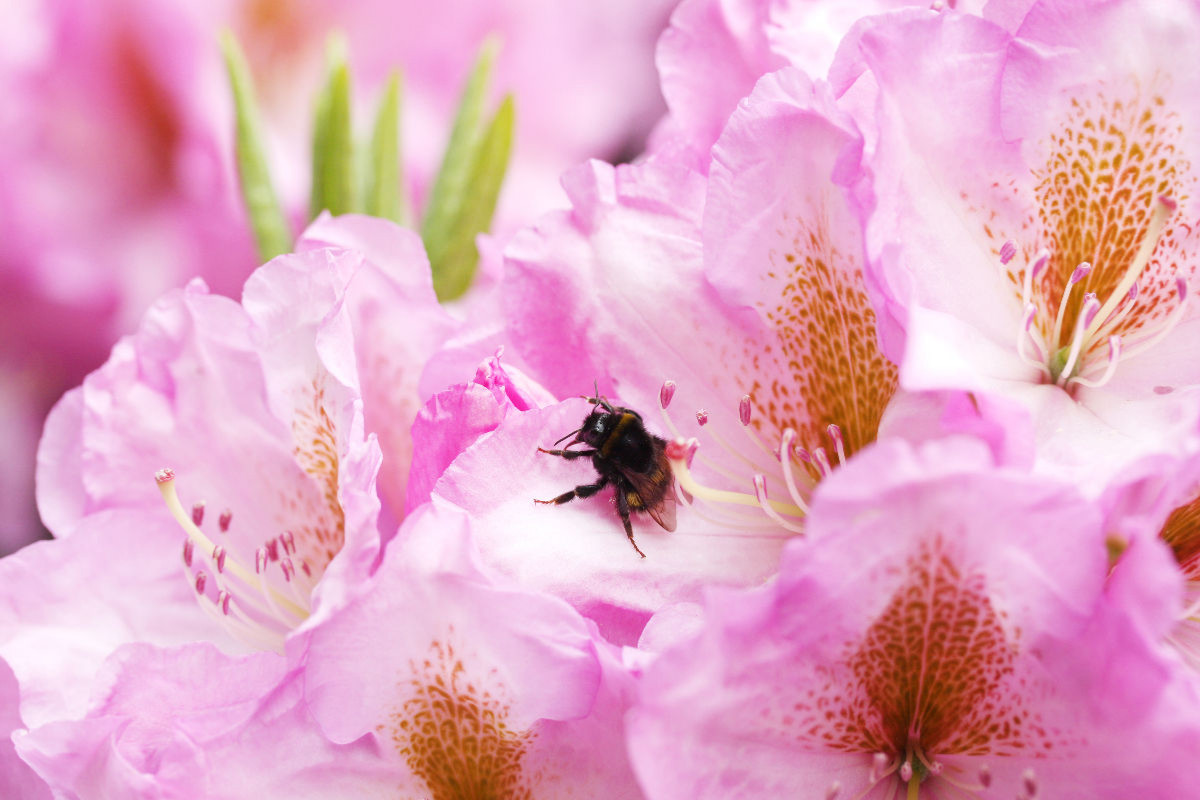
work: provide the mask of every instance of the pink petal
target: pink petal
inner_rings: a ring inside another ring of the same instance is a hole
[[[586,459],[570,462],[536,451],[579,425],[591,406],[575,399],[546,409],[507,417],[493,433],[466,451],[448,468],[434,489],[435,496],[467,510],[478,523],[473,526],[473,537],[487,566],[526,585],[559,596],[599,623],[606,636],[622,644],[635,642],[647,618],[661,607],[676,602],[699,599],[703,588],[712,584],[753,585],[773,573],[786,532],[780,531],[765,535],[719,528],[679,506],[677,531],[667,533],[645,516],[635,516],[634,535],[647,558],[641,559],[630,545],[607,493],[559,506],[534,505],[533,499],[550,499],[577,485],[594,482],[597,473]]]
[[[13,747],[11,735],[26,728],[20,716],[20,692],[17,680],[8,665],[0,658],[0,790],[5,796],[43,800],[51,797],[50,790],[28,765],[21,760]]]
[[[98,669],[113,649],[127,642],[144,641],[169,646],[198,639],[220,641],[229,648],[237,647],[200,608],[182,569],[180,540],[169,534],[175,524],[158,511],[107,511],[84,518],[70,539],[36,543],[0,562],[0,589],[5,599],[0,605],[0,655],[8,662],[21,686],[21,715],[32,728],[56,719],[83,714]]]
[[[555,401],[542,388],[517,371],[510,373],[500,362],[498,356],[487,360],[478,368],[473,382],[457,384],[433,397],[421,411],[412,427],[414,458],[408,486],[406,506],[410,510],[427,501],[436,482],[457,456],[483,435],[495,429],[508,414],[529,410]]]
[[[364,404],[367,431],[375,434],[388,457],[384,460],[378,487],[391,518],[403,517],[409,466],[414,448],[409,431],[426,397],[418,390],[422,371],[429,358],[459,326],[437,303],[423,246],[417,234],[382,220],[349,215],[335,218],[323,216],[315,220],[297,244],[297,251],[312,253],[326,247],[344,248],[362,254],[363,262],[349,277],[343,290],[345,307],[339,307],[343,327],[353,339],[350,351],[356,363]]]

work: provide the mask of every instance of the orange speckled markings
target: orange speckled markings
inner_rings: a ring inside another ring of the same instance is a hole
[[[834,246],[822,226],[810,227],[802,220],[785,217],[785,228],[777,232],[787,243],[781,251],[772,250],[768,280],[783,283],[776,304],[759,304],[777,334],[777,345],[770,354],[776,363],[765,383],[757,369],[748,391],[763,413],[755,417],[754,426],[772,441],[788,426],[796,430],[798,443],[813,450],[826,442],[827,425],[840,425],[848,457],[875,439],[882,413],[898,386],[898,368],[882,354],[878,344],[875,314],[867,295],[857,254],[845,252]],[[746,363],[756,364],[760,358],[753,354]]]
[[[1056,348],[1067,345],[1086,292],[1093,292],[1103,302],[1119,285],[1149,229],[1156,197],[1169,196],[1182,206],[1192,193],[1190,166],[1177,147],[1182,131],[1179,119],[1157,94],[1144,96],[1136,89],[1118,93],[1115,87],[1101,85],[1093,97],[1073,98],[1067,118],[1050,136],[1047,163],[1035,173],[1042,243],[1050,251],[1050,261],[1035,288],[1035,299],[1042,311],[1037,320],[1044,335],[1050,336],[1060,300],[1072,273],[1083,261],[1092,264],[1092,271],[1071,294]],[[1141,329],[1148,321],[1163,317],[1174,305],[1174,275],[1186,266],[1185,278],[1190,276],[1192,259],[1180,249],[1192,231],[1181,218],[1166,229],[1138,283],[1138,297],[1131,315],[1113,329],[1118,335]]]
[[[1176,560],[1187,577],[1194,581],[1200,581],[1200,497],[1196,497],[1188,504],[1175,509],[1164,524],[1161,533],[1162,538],[1171,548]]]
[[[311,403],[306,407],[302,406],[296,410],[292,425],[295,457],[298,463],[316,482],[321,494],[321,503],[316,507],[307,507],[305,517],[311,521],[294,530],[300,555],[307,560],[315,575],[319,577],[327,565],[340,550],[344,542],[344,513],[338,496],[339,464],[337,437],[333,423],[326,408],[325,391],[318,381],[313,381]]]
[[[514,731],[508,727],[509,706],[500,687],[488,688],[469,679],[463,662],[451,644],[434,640],[425,660],[411,662],[412,674],[403,690],[408,697],[400,710],[391,716],[390,738],[415,775],[425,782],[433,800],[527,800],[534,797],[524,776],[522,761],[535,736],[531,731]]]
[[[1186,583],[1184,607],[1180,613],[1177,624],[1168,639],[1195,670],[1200,671],[1200,495],[1190,502],[1174,510],[1163,525],[1160,535],[1170,548],[1184,576]]]
[[[790,727],[801,746],[814,744],[843,752],[877,754],[871,780],[873,784],[894,773],[901,782],[918,782],[937,775],[961,788],[978,782],[977,774],[965,774],[961,760],[950,764],[937,761],[942,756],[1045,756],[1070,745],[1070,737],[1046,726],[1022,699],[1045,691],[1019,664],[1018,634],[1009,628],[988,599],[983,574],[962,570],[946,552],[943,539],[934,537],[905,563],[905,580],[859,641],[847,645],[846,660],[818,671],[826,685],[795,704]]]

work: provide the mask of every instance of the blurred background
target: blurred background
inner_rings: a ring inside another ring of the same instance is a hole
[[[38,519],[34,496],[35,455],[43,419],[57,399],[103,362],[116,339],[134,329],[144,309],[161,293],[200,275],[212,290],[236,298],[258,259],[239,195],[233,152],[234,107],[217,35],[230,30],[246,54],[261,109],[271,175],[295,234],[308,219],[313,101],[325,78],[328,37],[340,31],[352,71],[354,108],[366,118],[355,130],[369,130],[369,117],[390,70],[402,71],[402,192],[419,210],[441,159],[462,86],[485,38],[494,33],[501,45],[490,85],[494,101],[509,91],[515,96],[517,124],[510,165],[491,231],[500,239],[566,200],[556,180],[565,169],[591,156],[617,162],[634,158],[663,110],[654,63],[654,46],[674,0],[306,0],[2,0],[4,25],[0,29],[0,423],[0,557],[46,534]]]

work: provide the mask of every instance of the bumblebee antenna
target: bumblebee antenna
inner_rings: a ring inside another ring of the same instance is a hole
[[[581,427],[570,432],[554,442],[554,447],[568,438],[581,432],[583,427]]]

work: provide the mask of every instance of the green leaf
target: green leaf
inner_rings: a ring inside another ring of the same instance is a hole
[[[400,74],[393,72],[382,96],[373,131],[365,177],[365,213],[402,223],[405,216],[404,200],[401,187],[400,142],[399,122],[400,108]]]
[[[449,239],[454,235],[454,224],[462,206],[480,137],[480,127],[489,79],[498,50],[498,40],[491,37],[484,43],[464,89],[443,160],[430,192],[421,231],[424,242],[433,262],[432,252],[448,250]]]
[[[346,61],[344,39],[334,35],[328,46],[328,70],[326,82],[318,97],[314,124],[312,166],[312,187],[310,203],[310,216],[315,218],[323,209],[337,215],[359,210],[351,112],[351,84],[349,68]]]
[[[441,301],[454,299],[465,293],[473,279],[479,258],[475,242],[476,235],[489,230],[508,165],[512,145],[515,120],[513,96],[507,95],[491,121],[478,146],[468,177],[469,192],[465,195],[445,250],[436,254],[430,252],[435,292]]]
[[[235,155],[242,194],[260,258],[264,261],[293,249],[291,231],[280,205],[271,180],[262,142],[261,124],[249,69],[242,50],[233,35],[227,31],[220,34],[220,43],[227,69],[235,107]]]

